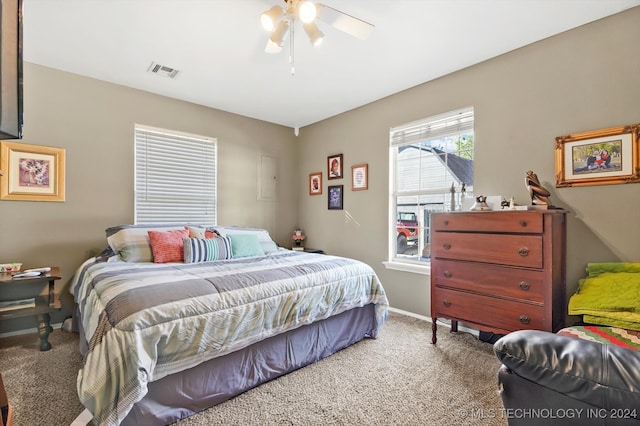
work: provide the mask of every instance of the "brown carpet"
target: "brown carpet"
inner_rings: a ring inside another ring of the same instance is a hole
[[[497,372],[499,364],[490,344],[480,342],[473,336],[463,333],[451,334],[446,327],[439,326],[438,345],[431,345],[431,324],[421,320],[391,312],[378,340],[367,339],[317,363],[260,386],[224,403],[179,422],[179,426],[240,425],[428,425],[432,426],[471,425],[507,425],[501,414],[502,404],[497,391]],[[83,409],[77,398],[75,384],[77,371],[81,364],[77,335],[56,329],[49,337],[53,347],[49,352],[39,352],[37,335],[24,335],[0,339],[0,367],[10,401],[15,408],[15,426],[69,425]]]

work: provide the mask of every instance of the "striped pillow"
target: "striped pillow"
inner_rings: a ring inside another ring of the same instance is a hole
[[[232,252],[231,241],[229,237],[218,237],[205,239],[195,238],[183,238],[184,256],[184,263],[199,263],[203,262],[227,259],[231,259],[233,256]]]

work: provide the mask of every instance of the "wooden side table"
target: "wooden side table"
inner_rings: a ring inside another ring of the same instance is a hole
[[[309,248],[304,248],[304,252],[310,253],[325,254],[323,250],[319,249]]]
[[[52,348],[48,340],[48,336],[53,330],[50,324],[50,313],[61,309],[62,305],[58,295],[55,292],[55,281],[61,279],[61,272],[59,267],[52,267],[50,271],[35,277],[13,278],[11,273],[0,273],[0,301],[11,301],[31,299],[35,299],[35,306],[24,307],[20,308],[0,311],[0,320],[18,318],[28,316],[36,316],[38,323],[38,332],[40,339],[40,351],[46,351]],[[46,295],[42,295],[43,285],[48,285],[48,291]]]

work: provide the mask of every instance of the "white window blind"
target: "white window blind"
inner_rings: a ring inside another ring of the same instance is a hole
[[[135,130],[135,223],[172,223],[181,222],[207,224],[217,224],[217,148],[216,139],[136,125]]]
[[[466,108],[417,121],[400,126],[391,129],[391,145],[396,146],[405,145],[420,142],[426,140],[431,140],[468,132],[473,131],[474,125],[474,108]]]

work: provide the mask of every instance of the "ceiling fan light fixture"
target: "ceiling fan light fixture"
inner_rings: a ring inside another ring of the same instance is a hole
[[[312,45],[315,47],[319,46],[322,42],[324,38],[324,34],[320,30],[316,24],[312,22],[308,23],[302,25],[309,38]]]
[[[283,9],[278,6],[274,6],[268,10],[264,12],[260,15],[261,23],[264,29],[269,32],[273,31],[276,26],[276,23],[280,20],[284,13]]]
[[[270,39],[267,39],[267,44],[265,48],[265,52],[268,53],[273,54],[278,53],[282,51],[282,47],[275,43]]]
[[[316,9],[316,5],[311,1],[303,1],[300,5],[298,9],[298,14],[299,18],[303,24],[307,24],[311,23],[315,20],[317,13]]]
[[[270,39],[271,41],[280,47],[282,47],[285,39],[288,35],[289,31],[289,21],[285,20],[280,21],[271,34]]]

